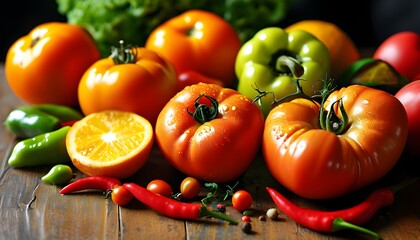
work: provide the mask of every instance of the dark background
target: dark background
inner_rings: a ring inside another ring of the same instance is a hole
[[[415,31],[420,33],[420,0],[368,0],[364,1],[360,0],[347,1],[331,0],[296,0],[296,4],[288,13],[287,17],[280,23],[283,27],[295,22],[306,19],[317,19],[329,21],[335,23],[351,37],[358,47],[363,48],[373,48],[377,46],[390,35],[397,32],[407,30]],[[25,35],[33,28],[41,23],[51,21],[66,21],[65,16],[60,15],[57,10],[57,3],[53,0],[22,0],[18,1],[9,1],[0,8],[0,62],[4,61],[7,50],[15,40],[21,36]]]

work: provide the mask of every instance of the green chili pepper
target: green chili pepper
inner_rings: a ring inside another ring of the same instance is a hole
[[[65,121],[79,120],[83,117],[81,113],[72,108],[65,106],[53,104],[38,104],[40,105],[22,106],[17,108],[10,112],[3,125],[18,138],[24,139],[29,138],[59,129]]]
[[[315,94],[316,90],[320,90],[321,84],[316,83],[328,77],[330,66],[329,52],[326,46],[311,34],[300,30],[286,31],[277,27],[269,27],[261,30],[251,39],[243,45],[237,55],[235,66],[235,71],[238,78],[238,91],[247,96],[253,99],[257,97],[263,113],[266,117],[272,108],[273,99],[280,99],[295,92],[295,86],[292,84],[297,78],[302,79],[302,86],[306,93],[311,96]],[[273,97],[267,97],[261,98],[261,93],[272,93]]]
[[[350,65],[348,69],[340,76],[338,83],[341,87],[350,86],[348,85],[357,84],[367,86],[383,90],[388,92],[394,94],[401,88],[409,82],[409,80],[397,72],[391,65],[384,61],[379,59],[368,58],[364,58],[357,61]]]
[[[67,152],[66,147],[65,141],[67,133],[71,126],[66,126],[57,130],[20,141],[15,146],[8,161],[10,166],[19,167],[23,167],[36,166],[56,164],[69,162],[70,158]]]
[[[41,178],[41,180],[47,183],[55,185],[63,185],[68,184],[73,177],[73,172],[71,168],[67,165],[62,164],[58,164],[54,166],[53,166],[48,173]]]

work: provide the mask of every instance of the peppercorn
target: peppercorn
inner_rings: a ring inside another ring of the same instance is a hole
[[[241,229],[244,233],[250,233],[252,229],[251,223],[249,222],[244,222],[242,221],[239,225]]]

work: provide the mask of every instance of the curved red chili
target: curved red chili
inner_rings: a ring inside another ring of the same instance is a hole
[[[370,194],[366,199],[357,205],[347,209],[335,211],[328,211],[330,212],[303,208],[294,204],[285,197],[275,190],[267,186],[267,190],[277,207],[298,224],[315,231],[326,232],[331,232],[342,229],[351,229],[365,233],[380,239],[378,234],[362,227],[356,225],[363,225],[372,218],[381,207],[388,206],[392,204],[394,200],[394,194],[391,190],[383,188],[384,189],[379,189]]]
[[[103,176],[90,176],[88,177],[82,178],[75,181],[67,185],[63,188],[60,190],[60,194],[68,194],[76,192],[90,189],[94,189],[106,191],[112,190],[116,185],[121,185],[121,181],[115,178]]]
[[[138,200],[149,207],[162,214],[168,217],[179,219],[190,220],[198,220],[204,217],[212,217],[227,221],[228,223],[238,224],[238,221],[220,212],[214,211],[208,209],[204,205],[197,203],[190,203],[180,202],[176,200],[162,196],[146,189],[134,183],[126,183],[122,186],[130,191],[133,196]]]

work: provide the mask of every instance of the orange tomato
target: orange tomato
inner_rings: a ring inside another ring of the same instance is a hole
[[[159,53],[170,61],[175,67],[179,75],[186,71],[196,71],[206,76],[222,81],[226,87],[232,86],[235,77],[234,66],[237,53],[239,51],[241,44],[239,37],[233,27],[225,20],[221,17],[211,12],[200,10],[190,10],[167,21],[156,28],[150,35],[146,42],[145,47]]]
[[[293,24],[284,29],[287,31],[290,31],[298,29],[303,30],[310,33],[319,39],[328,49],[330,54],[331,70],[331,75],[334,79],[338,79],[343,72],[354,62],[360,59],[360,55],[354,43],[350,37],[339,27],[333,23],[325,21],[319,20],[304,20]]]
[[[270,172],[280,183],[298,195],[308,198],[322,199],[338,197],[366,186],[378,180],[390,171],[398,160],[404,148],[408,133],[408,122],[404,107],[395,97],[383,91],[359,85],[353,85],[333,92],[327,99],[324,106],[328,113],[334,113],[337,118],[333,117],[331,121],[319,122],[319,106],[309,100],[300,98],[278,105],[271,111],[266,120],[262,146],[264,158]],[[338,99],[342,99],[342,105],[347,115],[347,120],[340,123],[339,119],[346,119],[339,107]],[[337,127],[342,132],[332,132]],[[325,128],[320,127],[323,125],[330,126]]]
[[[40,24],[32,30],[29,34],[18,39],[8,50],[5,62],[5,70],[6,78],[13,92],[21,99],[32,104],[50,103],[70,106],[74,107],[78,105],[77,90],[80,79],[88,67],[100,58],[100,53],[90,35],[81,27],[65,23],[55,22]]]
[[[137,113],[148,120],[154,125],[157,117],[159,113],[164,106],[178,91],[176,74],[172,64],[152,50],[141,48],[127,48],[122,45],[119,52],[107,58],[102,59],[93,64],[85,73],[80,82],[78,90],[79,101],[82,112],[86,115],[95,112],[112,109]],[[124,53],[127,49],[131,54]],[[126,57],[131,59],[119,59]]]

